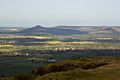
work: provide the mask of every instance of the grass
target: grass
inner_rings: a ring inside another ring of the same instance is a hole
[[[41,77],[36,78],[36,80],[119,80],[119,77],[120,71],[115,69],[109,70],[104,69],[98,70],[93,70],[87,71],[79,69],[77,69],[73,71],[60,72],[48,74]]]
[[[85,64],[87,63],[82,64],[85,66],[86,65],[88,69],[80,68],[82,67],[75,68],[72,70],[63,71],[59,72],[52,72],[48,74],[46,74],[42,76],[37,77],[35,80],[119,80],[120,68],[119,69],[120,63],[119,65],[120,59],[106,58],[101,58],[97,59],[93,58],[90,58],[86,59],[82,59],[81,61],[81,59],[69,61],[62,62],[66,64],[67,63],[78,64],[78,62],[85,62],[89,62],[89,65]],[[92,65],[95,64],[101,64],[101,62],[104,63],[104,62],[108,64],[102,65]],[[91,69],[91,65],[95,67]],[[60,64],[61,63],[57,64],[55,64],[59,66]],[[70,69],[69,67],[68,69]],[[97,61],[94,61],[95,60]]]
[[[47,65],[46,67],[40,67],[40,68],[35,70],[31,73],[27,74],[22,74],[16,75],[12,77],[2,78],[0,80],[119,80],[120,76],[119,78],[120,72],[120,58],[104,58],[106,57],[102,58],[98,58],[88,57],[88,58],[72,59],[67,60],[60,62],[55,63]]]

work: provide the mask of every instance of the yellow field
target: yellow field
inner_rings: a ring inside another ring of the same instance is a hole
[[[14,47],[14,45],[0,45],[0,47]]]
[[[112,40],[114,38],[97,38],[95,39],[102,40]]]
[[[48,41],[45,43],[50,44],[56,44],[54,45],[59,44],[93,44],[98,42],[90,42],[86,41],[76,42],[68,42],[56,41]]]

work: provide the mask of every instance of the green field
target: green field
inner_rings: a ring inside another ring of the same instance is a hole
[[[18,74],[23,73],[27,73],[32,71],[32,70],[41,66],[44,66],[46,64],[44,63],[43,65],[43,61],[44,61],[48,60],[44,58],[38,58],[24,57],[0,57],[0,75],[5,75],[5,76]]]

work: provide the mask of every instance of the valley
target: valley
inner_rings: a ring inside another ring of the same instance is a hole
[[[85,31],[86,27],[84,26],[85,27],[79,26],[81,27],[77,26],[73,30],[72,26],[57,27],[47,28],[37,25],[37,26],[30,28],[25,29],[25,28],[19,30],[19,28],[18,27],[18,31],[1,31],[0,36],[0,76],[2,77],[6,76],[7,77],[14,76],[17,74],[22,74],[26,73],[27,74],[31,73],[31,71],[36,69],[40,67],[45,67],[50,64],[55,64],[53,63],[60,62],[66,60],[77,59],[82,58],[97,57],[99,58],[104,57],[108,57],[119,58],[120,56],[120,36],[119,27],[111,27],[113,28],[107,27],[91,27],[91,26],[86,30]],[[9,29],[4,29],[7,30]]]

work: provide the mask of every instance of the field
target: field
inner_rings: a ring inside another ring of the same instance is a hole
[[[44,62],[47,60],[43,58],[39,58],[35,57],[37,58],[25,57],[2,57],[4,56],[0,57],[0,75],[3,76],[9,76],[22,73],[28,73],[34,69],[40,67],[40,66],[44,66],[46,64],[44,63],[43,65],[43,61]]]
[[[76,59],[86,57],[114,57],[114,59],[119,59],[120,55],[120,39],[118,38],[95,38],[88,38],[84,37],[80,38],[81,37],[76,37],[70,38],[62,36],[21,36],[10,35],[8,36],[1,36],[0,41],[0,74],[2,77],[5,76],[13,76],[17,74],[21,74],[26,73],[27,75],[33,71],[33,70],[38,68],[39,67],[45,67],[50,64],[52,63],[59,62],[69,59]],[[36,78],[36,80],[44,80],[44,79],[47,80],[49,79],[45,77],[50,75],[54,76],[59,75],[64,80],[64,78],[67,80],[65,76],[62,75],[73,75],[74,73],[76,74],[75,76],[76,78],[78,74],[86,76],[90,73],[89,72],[88,70],[87,73],[85,69],[85,71],[80,69],[74,69],[76,70],[57,73],[53,73],[45,75],[46,76]],[[93,71],[91,72],[91,75],[94,75]],[[103,74],[101,73],[103,72],[99,73],[97,74]],[[74,80],[74,79],[75,78],[71,79]],[[34,75],[33,73],[32,76]],[[107,74],[106,72],[105,74]],[[52,78],[54,78],[53,76]],[[58,78],[57,80],[59,80]],[[94,59],[93,60],[94,62]]]

